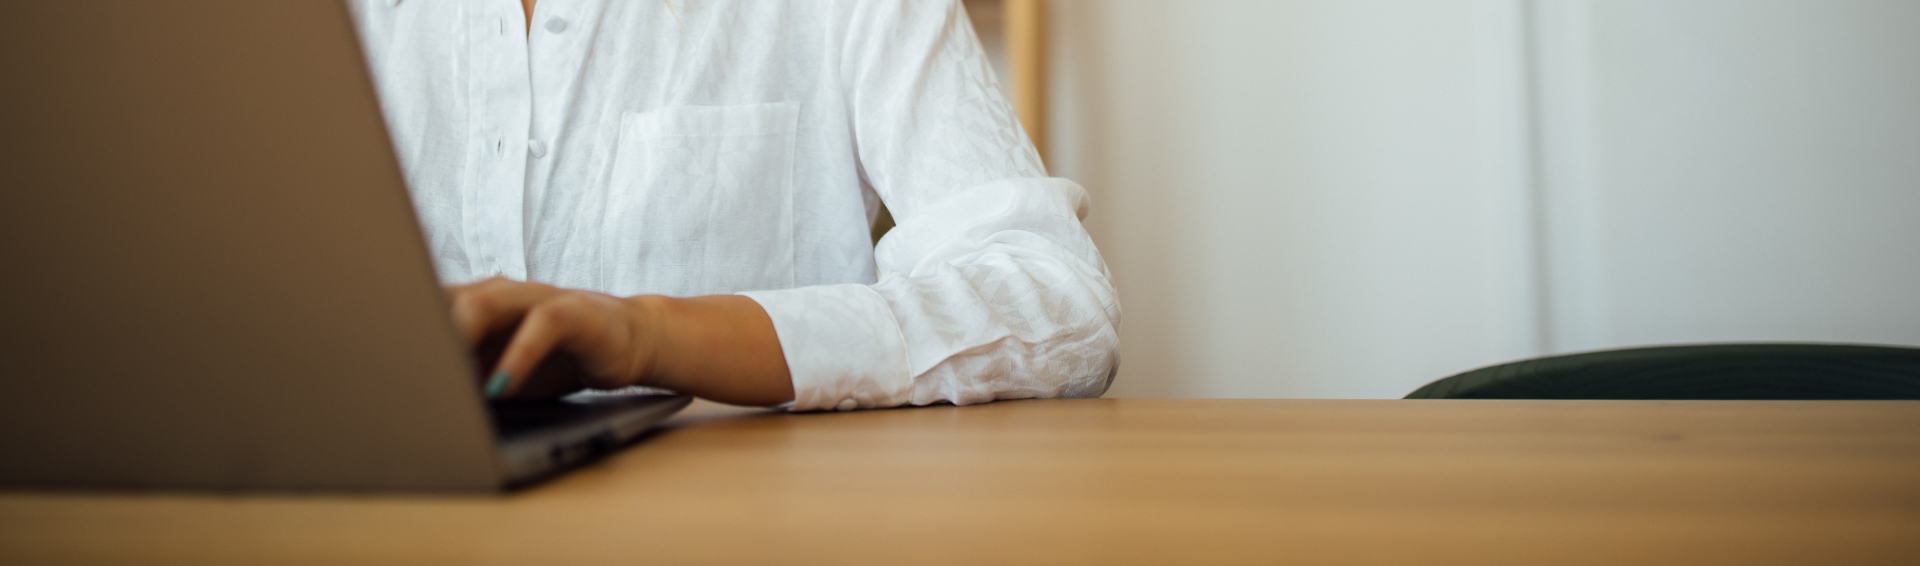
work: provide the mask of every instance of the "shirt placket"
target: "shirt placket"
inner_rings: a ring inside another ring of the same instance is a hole
[[[477,277],[501,275],[520,280],[527,277],[525,234],[526,159],[531,100],[528,50],[524,15],[518,3],[504,0],[470,12],[468,25],[472,27],[470,91],[468,214],[469,259]]]
[[[526,206],[535,213],[528,221],[528,233],[535,246],[539,245],[538,231],[549,228],[541,225],[548,219],[539,212],[547,210],[551,182],[562,161],[560,151],[568,142],[565,125],[572,115],[567,105],[577,101],[570,91],[580,84],[579,74],[589,38],[590,24],[598,15],[599,3],[564,0],[542,0],[535,8],[527,42],[531,96],[527,146],[526,189]]]

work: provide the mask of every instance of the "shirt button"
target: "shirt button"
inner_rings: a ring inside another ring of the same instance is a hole
[[[528,149],[531,156],[535,158],[541,158],[545,156],[547,152],[547,148],[545,143],[537,139],[528,141]]]
[[[544,28],[551,33],[557,34],[562,32],[566,29],[568,24],[564,19],[557,17],[553,17],[546,21]]]
[[[835,409],[839,411],[850,411],[859,407],[857,401],[851,398],[846,398],[836,405]]]

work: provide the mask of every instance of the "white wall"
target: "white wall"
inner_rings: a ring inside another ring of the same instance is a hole
[[[1811,0],[1610,0],[1544,3],[1539,11],[1543,95],[1543,150],[1561,161],[1544,169],[1551,252],[1562,256],[1551,275],[1551,342],[1558,350],[1715,340],[1797,340],[1920,343],[1920,2]]]
[[[1054,4],[1058,72],[1053,170],[1087,184],[1096,199],[1090,224],[1118,280],[1124,308],[1122,374],[1111,394],[1120,396],[1275,397],[1397,397],[1434,377],[1535,352],[1524,183],[1514,164],[1524,160],[1521,115],[1512,110],[1521,94],[1518,15],[1504,5],[1412,0],[1393,2],[1118,2],[1090,0]]]
[[[1920,291],[1915,212],[1920,135],[1915,116],[1920,3],[1613,1],[1597,3],[1509,0],[1140,1],[1055,0],[1052,170],[1087,184],[1096,201],[1089,223],[1115,274],[1125,310],[1121,377],[1109,395],[1193,397],[1395,397],[1452,372],[1552,351],[1642,343],[1738,339],[1820,339],[1920,343],[1920,312],[1908,291]]]

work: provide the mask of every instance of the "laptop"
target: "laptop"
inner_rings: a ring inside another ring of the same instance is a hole
[[[624,445],[690,402],[686,395],[579,394],[560,401],[489,406],[483,399],[473,361],[456,335],[406,191],[346,6],[338,1],[197,0],[42,3],[13,6],[0,25],[0,290],[0,488],[491,491],[538,481]]]

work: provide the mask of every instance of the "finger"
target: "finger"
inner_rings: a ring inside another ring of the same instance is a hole
[[[579,302],[562,297],[537,304],[529,310],[502,355],[493,375],[489,378],[486,393],[489,398],[509,398],[522,389],[538,364],[557,348],[581,332],[579,321],[583,313]]]
[[[452,318],[462,337],[469,346],[477,345],[489,335],[512,327],[535,305],[560,292],[556,289],[545,285],[519,282],[495,277],[472,284],[450,288]]]

